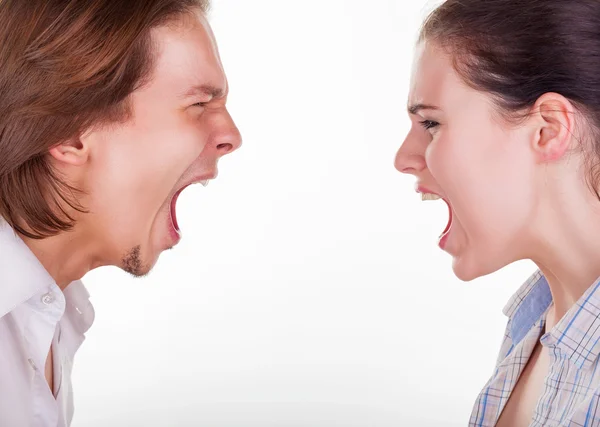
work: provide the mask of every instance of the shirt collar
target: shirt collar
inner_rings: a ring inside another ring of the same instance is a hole
[[[549,333],[542,337],[542,343],[546,346],[560,349],[578,368],[588,367],[596,361],[600,352],[600,291],[600,279],[590,286],[582,296]]]
[[[26,245],[6,222],[0,219],[0,318],[10,312],[16,307],[55,283],[53,279]]]
[[[73,322],[73,325],[80,334],[85,334],[89,329],[93,323],[95,318],[95,311],[90,301],[90,296],[87,290],[81,281],[77,280],[68,285],[63,292],[65,296],[67,306],[66,310]]]
[[[551,348],[557,348],[579,368],[591,365],[597,358],[600,353],[600,279],[598,279],[580,298],[554,327],[541,338],[542,344]],[[552,303],[552,296],[547,281],[539,270],[533,274],[511,298],[504,308],[504,312],[510,319],[509,333],[514,345],[518,344],[527,334],[538,320],[543,317]]]
[[[24,242],[6,222],[0,218],[0,319],[16,307],[38,294],[44,292],[55,284],[54,280]],[[95,316],[94,310],[89,300],[89,294],[81,281],[77,280],[68,285],[63,291],[67,306],[67,311],[75,321],[74,325],[80,333],[84,333],[90,328]]]
[[[531,303],[535,303],[536,299],[531,297],[536,293],[551,294],[546,280],[539,270],[532,274],[527,280],[509,300],[503,309],[503,313],[511,319],[521,308],[525,303],[530,307]],[[541,306],[536,309],[543,309],[540,315],[548,308],[550,301],[544,301],[544,304],[538,304]],[[531,292],[535,292],[532,296]]]

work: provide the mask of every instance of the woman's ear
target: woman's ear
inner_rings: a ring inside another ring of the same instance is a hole
[[[537,127],[534,138],[532,142],[532,148],[536,154],[536,158],[540,163],[556,161],[561,159],[570,148],[574,131],[575,121],[574,108],[568,99],[561,95],[553,93],[546,93],[538,99],[532,110],[532,116],[536,119],[535,122]]]

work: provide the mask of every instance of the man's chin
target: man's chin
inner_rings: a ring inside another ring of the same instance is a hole
[[[136,277],[143,277],[147,275],[153,267],[156,261],[149,263],[145,260],[146,257],[142,254],[142,250],[141,245],[137,245],[130,249],[122,259],[121,264],[121,268],[126,272]]]
[[[144,245],[139,244],[130,248],[121,259],[119,267],[126,272],[136,277],[143,277],[149,274],[157,263],[162,253],[174,249],[180,239],[175,240],[170,238],[168,239],[163,238],[162,241],[154,241],[151,239]]]

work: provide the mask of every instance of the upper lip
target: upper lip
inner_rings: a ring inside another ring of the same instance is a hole
[[[434,194],[438,196],[443,197],[438,193],[436,192],[431,190],[419,183],[418,182],[415,186],[415,191],[422,194]]]
[[[191,185],[199,183],[203,181],[214,180],[217,176],[218,172],[216,170],[208,173],[200,174],[202,175],[197,175],[187,180],[183,184],[179,186],[177,191],[175,192],[178,193],[182,191],[182,190]]]
[[[415,191],[422,194],[432,194],[436,195],[446,202],[450,207],[452,205],[451,204],[449,200],[443,195],[438,192],[430,190],[430,189],[419,183],[418,182],[415,186]]]

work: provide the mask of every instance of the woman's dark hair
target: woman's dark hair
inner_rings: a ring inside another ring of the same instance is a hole
[[[527,114],[541,95],[548,92],[558,93],[570,100],[590,125],[591,133],[594,139],[592,146],[596,156],[589,156],[590,160],[600,158],[600,0],[447,0],[433,11],[424,22],[419,39],[433,42],[452,55],[455,70],[471,88],[490,94],[504,117],[515,120],[523,113]],[[598,197],[597,185],[600,181],[600,163],[589,163],[589,182]]]

